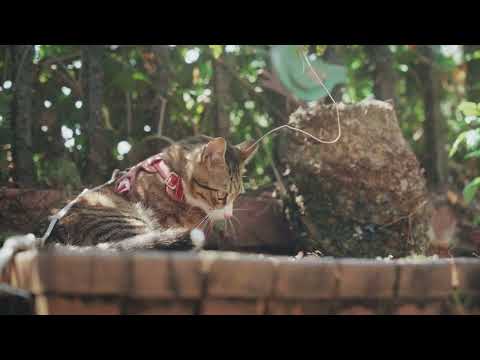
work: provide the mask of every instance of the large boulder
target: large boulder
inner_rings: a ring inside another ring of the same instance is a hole
[[[402,257],[413,253],[424,254],[428,246],[428,229],[430,208],[428,203],[425,178],[415,155],[402,135],[393,107],[389,102],[367,101],[352,105],[339,104],[339,109],[342,135],[339,141],[333,144],[320,144],[297,132],[286,131],[279,143],[279,157],[284,177],[283,181],[288,191],[290,201],[286,208],[287,216],[307,250],[318,250],[328,256],[368,257],[387,256]],[[338,133],[336,105],[317,105],[306,108],[300,108],[290,116],[290,125],[300,128],[324,140],[334,139]]]

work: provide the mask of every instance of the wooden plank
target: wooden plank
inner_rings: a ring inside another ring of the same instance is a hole
[[[208,271],[208,277],[207,296],[214,298],[230,298],[241,299],[264,298],[270,295],[272,290],[274,270],[274,266],[272,262],[266,259],[262,259],[255,257],[241,256],[231,254],[228,256],[226,255],[216,259],[211,263]]]
[[[480,261],[476,259],[456,259],[454,264],[456,265],[454,267],[452,263],[452,270],[454,275],[453,279],[461,293],[473,296],[480,296]]]
[[[421,312],[431,313],[440,311],[424,308],[421,304],[443,301],[451,295],[455,284],[463,293],[480,295],[480,260],[455,259],[455,268],[451,260],[417,261],[405,260],[388,262],[345,259],[335,260],[316,258],[297,260],[285,257],[268,257],[228,253],[202,252],[198,254],[187,252],[180,253],[146,252],[129,255],[112,253],[107,251],[81,251],[57,250],[49,252],[43,250],[22,252],[15,257],[10,280],[12,286],[30,291],[37,295],[37,310],[41,313],[88,313],[189,314],[199,310],[203,314],[325,314],[335,311],[339,313],[369,313],[369,305],[357,303],[358,299],[383,301],[392,297],[396,287],[399,300],[406,306],[394,308],[396,313]],[[119,300],[104,300],[106,295]],[[417,306],[420,310],[412,308],[409,304]]]
[[[253,300],[237,299],[222,300],[214,299],[208,299],[204,301],[202,308],[202,315],[264,315],[266,309],[265,302],[261,300],[257,301]]]
[[[442,298],[446,298],[453,294],[451,264],[447,261],[437,261],[419,262],[401,261],[396,263],[398,264],[400,273],[399,275],[398,294],[398,298],[415,298],[420,300]]]
[[[202,292],[202,284],[201,259],[197,256],[192,256],[192,254],[179,252],[177,253],[172,253],[170,260],[171,283],[177,296],[182,299],[192,299],[190,300],[200,299]]]
[[[338,260],[340,278],[338,294],[339,298],[383,299],[394,297],[395,273],[395,268],[394,263],[386,262],[381,262],[373,260],[356,260],[348,259],[348,260]]]
[[[291,301],[273,300],[268,303],[268,314],[273,315],[326,315],[330,314],[331,305],[329,301]]]
[[[129,301],[126,306],[125,310],[123,313],[127,315],[193,315],[195,310],[195,304],[190,301],[181,301],[177,300],[169,301],[151,301],[146,300],[142,301]]]
[[[414,304],[416,303],[408,304],[404,304],[399,306],[394,310],[393,314],[396,315],[442,315],[443,311],[442,304],[437,302],[436,303],[432,303],[424,305]]]
[[[125,296],[131,289],[131,256],[123,254],[102,254],[100,253],[92,257],[92,271],[91,269],[92,283],[89,292],[93,294],[108,295]]]
[[[335,296],[338,271],[336,261],[309,259],[298,261],[281,261],[277,267],[277,279],[274,294],[274,298],[279,299],[312,300],[333,299]]]
[[[376,313],[373,309],[363,306],[353,306],[345,308],[344,308],[338,311],[336,315],[376,315]]]
[[[120,308],[118,302],[113,300],[112,301],[98,300],[86,300],[79,297],[65,297],[53,295],[38,295],[35,302],[36,312],[39,315],[120,315]]]
[[[81,252],[65,250],[55,250],[48,254],[42,255],[38,258],[40,259],[38,272],[42,276],[38,279],[42,283],[44,292],[60,294],[77,294],[79,295],[92,293],[93,266],[93,257],[96,252],[90,251],[81,251]]]
[[[169,266],[169,254],[158,252],[149,253],[145,252],[132,255],[132,278],[131,291],[128,297],[143,299],[171,299],[175,298],[175,293],[172,287]]]

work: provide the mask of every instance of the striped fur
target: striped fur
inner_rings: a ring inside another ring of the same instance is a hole
[[[149,249],[156,248],[177,250],[191,248],[192,244],[188,237],[189,231],[198,225],[209,215],[209,211],[216,214],[234,201],[243,189],[241,173],[244,165],[254,152],[245,153],[245,143],[236,147],[229,145],[221,138],[214,139],[204,136],[200,136],[187,139],[170,146],[164,152],[167,164],[182,177],[190,202],[184,203],[176,202],[166,194],[164,184],[158,175],[142,172],[138,174],[134,187],[130,193],[122,195],[115,193],[113,184],[93,193],[83,196],[57,224],[46,242],[50,245],[59,244],[84,247],[95,246],[124,250]],[[48,226],[47,220],[37,230],[37,236],[41,236]],[[197,182],[203,183],[207,188],[199,186]]]

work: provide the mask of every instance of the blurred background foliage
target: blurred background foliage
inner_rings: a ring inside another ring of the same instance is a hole
[[[351,103],[374,98],[394,101],[401,129],[425,168],[429,183],[434,189],[451,186],[466,190],[466,197],[471,201],[479,184],[478,161],[480,154],[479,114],[480,92],[480,47],[476,45],[331,45],[270,46],[264,45],[4,45],[0,47],[0,186],[77,189],[106,181],[114,169],[132,165],[134,153],[148,153],[148,142],[165,137],[177,140],[190,135],[201,134],[224,136],[234,143],[258,137],[269,129],[287,123],[289,114],[299,106],[307,106],[310,101],[331,102],[324,90],[312,77],[304,58],[305,54],[337,102]],[[247,188],[254,188],[272,183],[276,179],[269,159],[275,156],[274,138],[270,138],[249,167]]]

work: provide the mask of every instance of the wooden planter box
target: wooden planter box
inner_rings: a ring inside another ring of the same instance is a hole
[[[310,258],[298,260],[287,257],[271,257],[218,252],[182,253],[150,252],[120,255],[105,251],[62,250],[51,251],[30,251],[17,254],[8,272],[8,283],[14,287],[33,293],[35,313],[40,314],[228,314],[468,314],[477,313],[477,300],[480,294],[480,261],[473,259],[422,261],[390,261]]]

